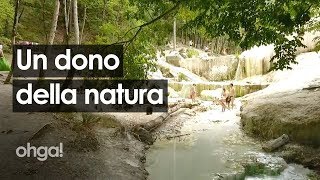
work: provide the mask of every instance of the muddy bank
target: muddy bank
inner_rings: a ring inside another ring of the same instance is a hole
[[[0,107],[0,179],[43,179],[52,177],[56,179],[114,179],[135,180],[146,179],[148,174],[144,167],[145,157],[145,144],[135,139],[126,129],[140,122],[147,122],[150,117],[145,115],[145,113],[126,114],[136,118],[126,119],[117,120],[115,115],[111,114],[98,116],[94,114],[70,113],[12,113],[12,86],[1,84],[0,89],[1,102]],[[26,147],[28,142],[35,147],[44,146],[56,146],[63,142],[63,157],[59,158],[49,158],[44,161],[39,161],[33,157],[29,157],[18,158],[16,154],[16,148],[20,146]]]
[[[22,179],[28,178],[33,179],[44,179],[50,177],[54,177],[57,179],[129,179],[133,180],[138,179],[146,179],[147,173],[144,169],[144,165],[145,157],[144,153],[145,147],[142,143],[134,139],[126,139],[117,129],[111,128],[104,128],[103,126],[97,125],[90,127],[90,125],[76,125],[66,122],[54,122],[39,131],[36,136],[27,141],[36,147],[43,146],[52,146],[63,142],[63,157],[59,158],[49,158],[45,161],[41,162],[34,158],[17,158],[11,159],[11,162],[7,164],[5,168],[2,168],[1,177],[5,178]],[[7,163],[7,161],[3,161],[0,163]],[[21,144],[25,146],[25,142]]]

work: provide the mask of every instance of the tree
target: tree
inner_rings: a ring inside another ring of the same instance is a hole
[[[58,18],[59,16],[60,4],[60,0],[55,0],[55,6],[53,18],[51,28],[49,39],[49,44],[52,45],[54,41],[56,31],[57,27]]]
[[[20,15],[20,17],[18,12],[19,10],[20,4],[20,0],[16,0],[15,2],[14,19],[12,31],[12,49],[13,47],[14,46],[17,33],[17,28],[19,20],[22,14],[22,11]],[[4,83],[4,84],[8,84],[10,81],[13,73],[14,63],[15,65],[14,57],[12,57],[11,68],[11,70],[6,78],[5,82]]]
[[[311,7],[319,5],[319,1],[311,0],[304,1],[294,0],[273,1],[257,0],[258,1],[245,0],[240,3],[236,0],[221,1],[207,0],[194,0],[188,2],[188,6],[193,9],[198,11],[199,13],[195,19],[189,22],[192,25],[205,27],[208,34],[212,36],[217,36],[228,35],[230,39],[238,43],[240,47],[247,49],[255,45],[274,44],[276,53],[272,60],[274,63],[273,69],[279,69],[290,68],[290,63],[295,63],[295,56],[296,48],[303,45],[301,42],[304,30],[303,27],[310,19],[310,15]],[[287,36],[291,35],[295,34],[292,39],[288,39]]]
[[[0,0],[0,7],[1,11],[0,22],[0,34],[8,35],[7,34],[2,32],[6,32],[9,27],[8,26],[9,22],[11,25],[12,21],[12,18],[10,17],[13,17],[14,11],[13,5],[7,0]]]
[[[175,4],[180,3],[182,7],[187,8],[195,12],[195,17],[185,23],[191,28],[199,28],[204,27],[207,35],[211,37],[228,36],[230,40],[237,43],[242,49],[247,49],[255,45],[275,44],[276,55],[271,59],[274,63],[273,69],[281,69],[290,68],[290,63],[296,63],[295,59],[297,47],[304,46],[301,42],[304,31],[304,25],[310,20],[312,7],[316,8],[320,6],[320,1],[316,0],[308,0],[304,1],[296,0],[269,1],[263,0],[243,0],[240,4],[238,0],[224,0],[220,1],[214,0],[185,0],[175,1],[177,0],[157,1],[143,0],[138,2],[133,0],[140,8],[145,9],[151,7],[155,9],[161,9],[167,6],[167,4]],[[286,37],[290,35],[294,35],[291,40]]]
[[[231,47],[235,50],[240,48],[247,49],[255,45],[268,44],[275,44],[276,55],[274,69],[289,68],[289,64],[295,61],[295,50],[298,46],[302,46],[301,37],[304,31],[304,26],[313,14],[309,13],[319,5],[319,0],[307,0],[303,2],[296,0],[271,1],[259,0],[254,1],[248,0],[239,1],[235,0],[225,0],[221,1],[211,0],[165,0],[161,1],[141,0],[62,0],[63,6],[64,21],[60,21],[52,9],[56,9],[58,1],[36,0],[24,0],[25,14],[20,23],[18,38],[44,43],[49,41],[46,36],[55,23],[65,29],[56,28],[56,43],[69,44],[70,37],[74,37],[75,44],[90,44],[94,43],[105,44],[123,44],[126,50],[125,60],[127,77],[144,78],[145,72],[152,68],[152,57],[155,53],[155,49],[160,47],[172,39],[172,26],[173,18],[177,17],[177,35],[187,43],[190,38],[196,39],[195,43],[200,47],[207,45],[211,42],[216,52],[221,52]],[[39,18],[43,21],[43,28],[38,28]],[[286,39],[287,35],[295,34],[294,39]],[[58,38],[59,34],[64,34],[64,38]],[[81,31],[79,25],[79,16],[81,20]]]
[[[80,34],[79,30],[78,15],[78,7],[77,0],[73,0],[73,12],[74,24],[75,40],[75,44],[80,44]]]

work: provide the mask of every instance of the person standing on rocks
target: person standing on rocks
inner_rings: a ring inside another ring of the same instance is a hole
[[[192,47],[193,45],[193,41],[191,39],[189,42],[189,47]]]
[[[196,102],[195,101],[196,95],[196,84],[193,84],[190,90],[190,98],[192,99],[192,103]]]
[[[233,110],[234,106],[235,94],[235,91],[233,83],[231,83],[230,86],[229,94],[231,107]],[[228,103],[228,107],[229,109],[229,105]]]
[[[222,90],[221,96],[219,100],[219,102],[222,107],[222,112],[224,112],[227,106],[225,105],[229,102],[227,101],[228,95],[228,93],[224,87]]]

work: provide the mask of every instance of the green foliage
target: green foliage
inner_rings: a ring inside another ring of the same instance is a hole
[[[272,57],[271,61],[276,61],[271,69],[272,70],[276,70],[281,69],[279,70],[286,69],[292,69],[290,66],[291,63],[296,64],[298,63],[295,60],[297,47],[305,47],[305,45],[301,43],[302,37],[298,36],[294,36],[294,39],[285,41],[281,44],[276,44],[275,49],[276,55]]]
[[[199,56],[199,52],[197,50],[190,48],[192,49],[187,49],[187,57],[190,58]]]
[[[170,24],[168,22],[161,19],[145,28],[141,31],[139,35],[130,41],[125,45],[124,66],[124,71],[125,79],[145,79],[148,71],[155,71],[155,66],[154,62],[156,50],[159,46],[163,46],[167,40],[168,42],[168,28]],[[136,27],[150,20],[151,16],[155,13],[151,8],[149,12],[145,11],[140,11],[138,7],[133,3],[131,3],[127,0],[123,1],[117,0],[108,1],[111,5],[108,10],[108,21],[103,23],[100,27],[98,36],[96,36],[95,43],[108,44],[116,43],[120,41],[124,41],[134,37],[138,29]],[[114,11],[118,8],[118,11]]]
[[[294,61],[296,46],[302,45],[300,36],[303,35],[303,31],[302,27],[310,20],[311,13],[310,7],[319,5],[319,1],[312,0],[302,1],[296,0],[272,1],[256,0],[258,1],[245,0],[240,3],[236,0],[221,1],[209,0],[195,0],[191,1],[188,1],[187,5],[193,9],[199,11],[199,13],[195,19],[189,22],[189,26],[198,27],[204,27],[209,35],[213,37],[219,36],[228,35],[230,39],[236,42],[242,48],[247,49],[255,45],[275,44],[276,48],[276,54],[275,69],[280,69],[289,68],[288,64]],[[297,33],[299,37],[296,37],[292,40],[287,39],[286,36],[294,34],[292,33]]]
[[[315,48],[312,50],[316,51],[320,51],[320,36],[319,36],[315,38],[313,38],[315,39],[313,40],[317,42]]]
[[[12,48],[11,50],[11,40],[9,38],[2,36],[0,36],[0,43],[3,47],[3,51],[6,52],[11,52]]]
[[[84,22],[84,13],[86,8],[86,19],[83,37],[83,44],[110,44],[125,41],[125,78],[138,79],[146,78],[146,72],[154,69],[153,61],[157,49],[172,39],[172,27],[173,17],[177,19],[178,32],[185,32],[185,36],[191,37],[195,35],[205,41],[220,37],[224,37],[216,42],[216,46],[223,46],[247,49],[255,45],[275,44],[276,56],[272,59],[275,64],[273,69],[280,69],[289,68],[290,63],[295,63],[295,51],[297,47],[302,46],[301,37],[305,30],[304,26],[311,17],[319,17],[319,8],[320,2],[316,0],[308,0],[304,1],[296,0],[271,1],[259,0],[254,1],[248,0],[240,1],[236,0],[225,0],[221,1],[211,0],[166,0],[162,1],[140,0],[78,0],[79,24],[81,28]],[[18,27],[17,40],[25,40],[46,43],[50,29],[55,1],[39,0],[23,0],[19,13],[23,12]],[[1,15],[0,20],[0,29],[5,38],[0,38],[0,43],[6,44],[4,48],[8,49],[13,17],[13,0],[0,0]],[[61,4],[60,14],[56,36],[55,43],[63,43],[64,35],[64,18]],[[161,15],[177,4],[181,5],[169,14],[155,21],[151,21]],[[134,28],[148,22],[152,22],[142,29]],[[192,57],[196,52],[192,50],[188,52],[188,57]],[[286,37],[293,34],[298,34],[292,39],[287,39]],[[319,29],[319,24],[312,28]],[[221,52],[221,47],[216,49]]]
[[[314,17],[315,17],[319,18],[317,20],[316,18],[309,23],[308,26],[307,30],[310,31],[319,31],[320,29],[320,19],[319,21],[320,13],[320,9],[318,8],[312,10]],[[316,42],[316,47],[315,45],[314,51],[320,51],[320,36],[318,36],[314,38],[313,41]]]
[[[11,67],[10,69],[10,66],[4,57],[1,57],[0,60],[0,71],[10,71]]]
[[[7,0],[0,0],[0,36],[4,36],[9,37],[9,32],[12,32],[8,29],[11,29],[12,25],[13,17],[13,5],[11,1]]]
[[[159,68],[164,77],[169,78],[173,78],[174,76],[170,73],[170,69],[162,66],[159,67]]]
[[[308,179],[311,180],[319,180],[320,179],[320,175],[319,175],[316,173],[314,172],[312,172],[308,174]]]
[[[178,80],[179,82],[183,81],[187,81],[188,79],[185,74],[179,73],[178,76]]]
[[[267,167],[265,166],[267,165],[257,162],[256,163],[252,163],[250,164],[244,165],[245,170],[245,174],[246,176],[250,176],[263,175],[263,174],[272,176],[276,176],[280,174],[281,173],[281,169],[274,168],[274,169]]]

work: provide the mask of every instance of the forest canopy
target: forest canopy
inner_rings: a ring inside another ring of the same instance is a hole
[[[155,52],[172,40],[173,22],[176,18],[177,26],[177,37],[180,43],[186,43],[192,39],[200,47],[207,45],[215,46],[216,54],[227,50],[227,53],[238,53],[255,45],[274,44],[276,53],[274,57],[275,62],[273,68],[278,69],[290,68],[290,63],[295,63],[295,52],[297,47],[305,46],[301,43],[303,33],[306,31],[306,24],[313,18],[319,17],[320,0],[308,0],[304,1],[296,0],[224,0],[220,1],[214,0],[167,0],[161,1],[141,0],[13,0],[0,0],[1,13],[0,18],[0,44],[4,45],[6,51],[10,52],[10,47],[14,36],[16,41],[30,41],[42,44],[123,44],[125,48],[125,76],[134,79],[145,78],[147,71],[153,68],[153,60]],[[290,40],[286,37],[290,35],[294,35]]]

